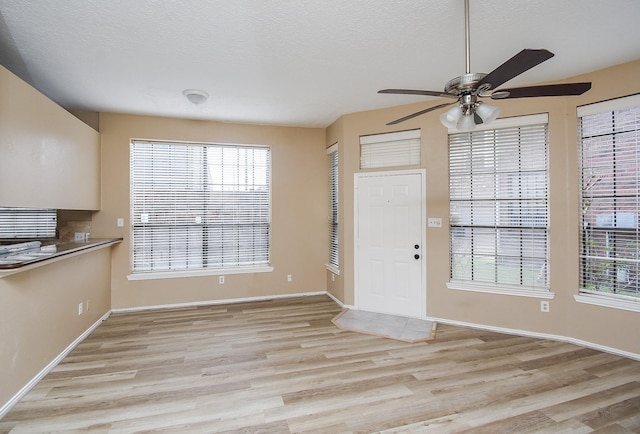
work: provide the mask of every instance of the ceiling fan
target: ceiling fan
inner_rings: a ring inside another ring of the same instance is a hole
[[[476,125],[490,122],[496,119],[500,112],[499,108],[479,101],[479,98],[489,97],[494,100],[519,98],[581,95],[591,88],[591,82],[544,85],[494,90],[506,82],[551,58],[555,55],[546,49],[524,49],[488,74],[470,72],[469,0],[465,0],[465,35],[466,73],[447,82],[443,91],[438,91],[403,89],[383,89],[377,93],[429,96],[451,98],[457,101],[437,105],[411,114],[387,123],[387,125],[394,125],[435,110],[456,104],[453,108],[441,115],[440,120],[448,128],[463,131],[469,131],[474,129]]]

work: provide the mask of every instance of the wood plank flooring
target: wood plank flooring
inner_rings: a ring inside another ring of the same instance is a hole
[[[640,433],[640,362],[568,344],[443,325],[438,326],[436,341],[413,344],[340,330],[330,322],[341,310],[329,297],[316,296],[295,299],[112,315],[54,369],[0,421],[0,433],[80,432],[103,433],[158,432],[175,433],[431,433],[470,432],[477,433],[554,432],[577,433]]]

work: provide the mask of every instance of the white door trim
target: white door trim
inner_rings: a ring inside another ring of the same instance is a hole
[[[359,182],[361,178],[368,177],[373,177],[418,174],[421,176],[421,237],[422,253],[424,265],[421,269],[421,285],[420,318],[425,320],[426,316],[427,290],[426,284],[427,280],[427,270],[426,260],[427,246],[426,233],[427,216],[426,203],[426,169],[409,169],[407,170],[381,171],[369,172],[360,172],[354,174],[354,256],[354,307],[357,309],[359,305],[359,254],[358,250],[359,242],[358,238],[359,230]]]

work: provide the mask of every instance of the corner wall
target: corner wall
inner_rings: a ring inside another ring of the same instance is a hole
[[[575,301],[574,296],[579,292],[579,198],[576,106],[640,92],[640,60],[574,78],[565,81],[593,81],[593,88],[581,97],[513,99],[496,102],[502,109],[501,118],[549,112],[550,174],[550,291],[556,295],[550,302],[550,313],[540,312],[540,299],[534,298],[453,290],[446,287],[449,277],[449,243],[448,140],[447,131],[439,121],[440,111],[429,113],[393,127],[384,125],[389,121],[439,103],[437,100],[380,110],[345,115],[328,128],[327,147],[338,139],[340,147],[340,250],[341,285],[329,286],[331,293],[347,305],[354,304],[354,173],[359,172],[359,136],[364,135],[420,128],[422,132],[422,160],[420,166],[427,171],[427,217],[442,217],[443,228],[427,228],[427,313],[429,317],[481,326],[522,331],[526,333],[563,337],[617,350],[640,355],[640,339],[636,336],[640,322],[640,313],[582,304]]]

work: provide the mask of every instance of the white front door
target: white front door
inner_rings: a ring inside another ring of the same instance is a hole
[[[355,222],[356,270],[355,307],[362,310],[414,317],[424,317],[426,313],[426,288],[424,255],[425,247],[425,203],[424,188],[425,172],[421,171],[407,171],[355,174],[356,216]]]

